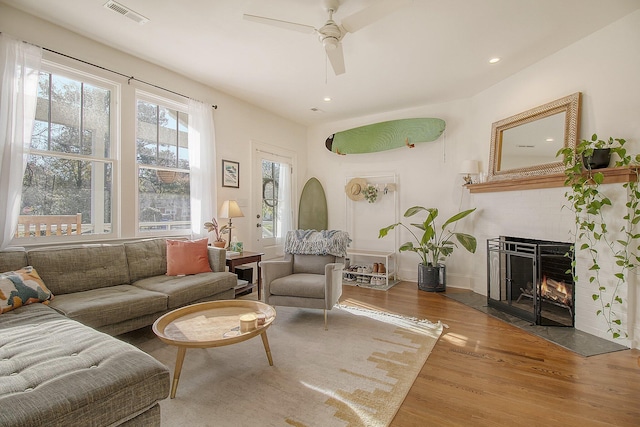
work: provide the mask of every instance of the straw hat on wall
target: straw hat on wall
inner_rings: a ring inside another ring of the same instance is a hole
[[[351,200],[355,201],[359,201],[364,199],[364,190],[367,185],[366,180],[362,178],[354,178],[349,181],[345,187],[345,191],[347,195]]]

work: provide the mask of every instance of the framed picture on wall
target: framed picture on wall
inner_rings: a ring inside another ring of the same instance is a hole
[[[222,186],[225,187],[239,188],[239,162],[237,162],[226,160],[222,160]]]

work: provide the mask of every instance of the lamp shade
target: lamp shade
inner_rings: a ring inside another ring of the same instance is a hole
[[[460,172],[462,174],[478,174],[479,172],[479,162],[476,160],[464,160],[461,165]]]
[[[219,212],[219,218],[229,218],[244,217],[243,213],[235,200],[225,200]]]

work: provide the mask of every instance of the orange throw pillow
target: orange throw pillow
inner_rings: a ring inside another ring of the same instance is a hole
[[[209,262],[208,255],[208,238],[192,241],[167,240],[167,276],[187,275],[208,272],[212,272]]]

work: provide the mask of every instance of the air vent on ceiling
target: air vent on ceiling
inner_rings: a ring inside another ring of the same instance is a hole
[[[149,22],[149,19],[140,14],[121,4],[112,0],[108,0],[104,5],[104,7],[116,12],[132,20],[141,25],[145,24],[145,23]]]

